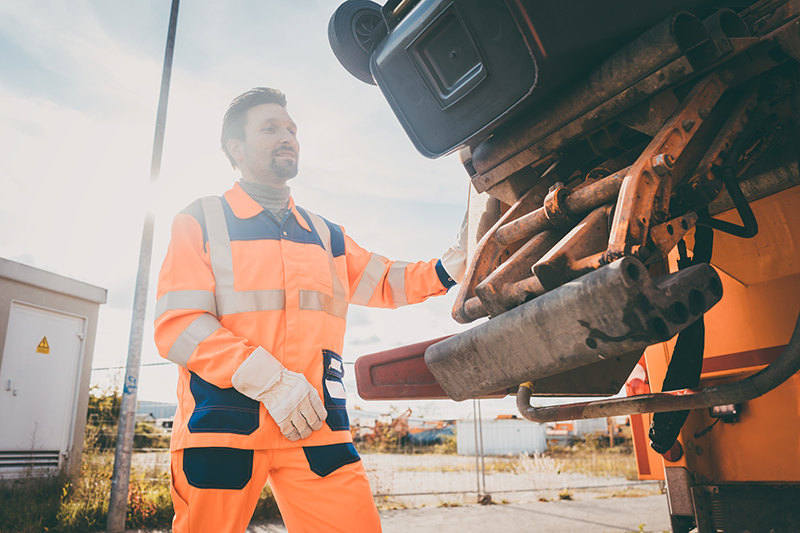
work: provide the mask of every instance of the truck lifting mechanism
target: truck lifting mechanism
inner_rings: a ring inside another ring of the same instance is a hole
[[[361,357],[355,365],[359,394],[366,399],[499,397],[515,393],[520,415],[535,422],[646,414],[650,420],[649,445],[671,465],[681,442],[703,437],[711,430],[681,432],[684,425],[705,423],[704,412],[728,422],[759,424],[756,405],[770,406],[761,412],[785,413],[787,427],[797,428],[797,413],[785,411],[800,395],[796,374],[800,368],[800,265],[799,171],[800,141],[800,5],[788,0],[743,1],[667,0],[662,2],[567,0],[552,3],[532,0],[389,0],[383,7],[366,0],[348,0],[335,11],[329,25],[330,46],[343,66],[358,79],[378,86],[417,150],[428,158],[458,151],[471,184],[469,215],[469,265],[452,310],[454,320],[474,327],[452,336]],[[790,462],[758,480],[742,470],[747,462],[704,457],[666,467],[674,531],[686,531],[690,521],[702,532],[712,531],[702,503],[733,497],[733,489],[710,490],[713,467],[720,488],[726,482],[783,483],[780,494],[800,495],[800,467],[795,446]],[[599,397],[592,401],[540,407],[530,405],[534,396]],[[796,514],[782,514],[789,530],[800,525]],[[677,477],[691,503],[681,508]],[[786,437],[796,442],[800,435],[792,428]],[[733,503],[720,515],[740,512]],[[742,450],[751,444],[729,437]],[[629,396],[616,397],[625,385]]]
[[[347,0],[334,12],[329,25],[329,43],[343,67],[360,80],[378,86],[417,151],[431,159],[457,151],[470,180],[468,268],[451,313],[456,322],[475,325],[462,333],[358,358],[355,369],[359,393],[365,399],[515,397],[520,415],[536,423],[630,414],[639,477],[666,481],[673,531],[799,531],[800,429],[796,407],[800,398],[800,171],[800,4],[790,0],[721,1],[703,0],[561,0],[389,0],[382,6],[366,0]],[[598,397],[592,400],[535,408],[533,397]]]

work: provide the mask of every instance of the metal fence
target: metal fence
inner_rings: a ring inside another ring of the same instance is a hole
[[[660,485],[653,481],[640,481],[616,474],[604,475],[603,455],[583,457],[586,472],[569,470],[563,460],[543,453],[546,449],[545,428],[523,420],[483,420],[480,414],[480,402],[475,400],[473,420],[461,421],[457,426],[458,454],[422,453],[383,453],[363,452],[362,457],[375,496],[379,503],[392,507],[412,507],[422,505],[452,505],[481,502],[548,500],[571,498],[575,492],[597,492],[605,494],[617,494],[621,491],[636,491],[644,494],[660,492]],[[617,457],[616,462],[629,460],[633,469],[634,457],[629,455]]]
[[[548,448],[544,427],[524,420],[491,420],[481,418],[480,401],[473,402],[473,416],[456,424],[454,434],[447,446],[425,446],[408,441],[385,452],[357,444],[377,502],[380,506],[394,508],[486,502],[551,500],[571,497],[577,493],[596,492],[610,495],[622,491],[637,491],[644,494],[661,492],[658,482],[629,479],[633,476],[605,475],[602,463],[608,456],[600,453],[583,457],[585,471],[566,468],[565,459],[544,452]],[[168,451],[144,450],[134,455],[133,466],[150,477],[158,477],[169,471],[169,455]],[[628,460],[634,470],[633,454],[617,458],[617,462]]]

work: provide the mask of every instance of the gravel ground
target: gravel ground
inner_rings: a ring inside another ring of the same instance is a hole
[[[411,507],[474,503],[480,482],[485,492],[494,495],[495,501],[524,502],[558,499],[559,493],[565,490],[583,490],[594,488],[605,491],[635,486],[652,493],[659,492],[657,486],[652,483],[641,484],[619,477],[596,477],[573,473],[559,473],[557,462],[547,457],[485,457],[485,476],[477,476],[475,457],[451,455],[413,455],[363,454],[362,458],[375,495],[380,507]]]
[[[454,531],[461,533],[483,533],[499,531],[534,530],[538,533],[591,533],[666,532],[670,530],[666,498],[663,494],[635,498],[594,498],[565,501],[518,503],[502,505],[467,505],[459,507],[431,508],[427,507],[411,509],[380,511],[383,533],[440,533]],[[280,520],[254,523],[248,528],[248,533],[286,533],[286,529]]]
[[[451,455],[413,455],[363,454],[363,459],[381,515],[384,533],[457,531],[461,533],[503,531],[535,524],[537,533],[588,533],[661,532],[670,530],[666,499],[654,482],[633,482],[623,478],[595,477],[574,473],[559,473],[556,462],[548,458],[486,457],[485,462],[486,476],[478,480],[475,457]],[[169,453],[135,454],[134,464],[156,475],[168,469]],[[281,519],[252,523],[248,533],[286,533]],[[493,505],[477,505],[477,489],[479,481],[492,496]],[[569,496],[568,500],[561,500],[559,494]]]

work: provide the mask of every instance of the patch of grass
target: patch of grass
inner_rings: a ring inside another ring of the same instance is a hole
[[[565,488],[560,491],[558,495],[560,501],[561,500],[571,500],[573,499],[571,490]]]
[[[271,519],[280,517],[280,515],[277,504],[268,484],[262,490],[252,519],[262,520]]]
[[[460,507],[463,505],[459,502],[447,502],[443,501],[438,503],[437,506],[439,508],[458,507]]]
[[[628,480],[637,480],[638,476],[634,457],[629,448],[625,447],[604,448],[599,447],[573,446],[568,448],[552,448],[547,451],[547,456],[559,461],[561,473],[574,472],[593,476],[622,477]]]
[[[410,508],[407,504],[401,500],[393,499],[388,496],[384,496],[375,499],[377,508],[380,510],[397,510]]]
[[[650,496],[660,494],[660,490],[656,487],[652,488],[625,488],[617,490],[613,490],[597,496],[597,499],[618,498],[633,498]]]
[[[44,531],[52,531],[57,524],[56,516],[59,510],[61,494],[65,483],[63,477],[60,476],[54,479],[46,480],[36,480],[28,479],[12,482],[8,485],[0,486],[0,532],[37,533]]]
[[[106,524],[108,509],[108,497],[110,493],[113,470],[113,454],[106,452],[102,453],[90,452],[84,454],[80,474],[74,482],[65,484],[62,492],[60,505],[57,515],[57,531],[72,532],[92,530],[102,530]],[[173,512],[168,473],[154,467],[149,469],[132,469],[130,479],[126,526],[130,528],[149,527],[168,527],[171,523]]]
[[[113,452],[84,452],[80,473],[72,483],[64,475],[48,480],[23,479],[7,487],[0,488],[0,533],[67,533],[105,530],[113,466]],[[170,528],[173,516],[169,474],[160,467],[154,465],[147,468],[132,467],[126,522],[126,528]],[[269,488],[265,487],[262,492],[254,514],[254,519],[267,519],[279,517],[277,505]]]
[[[454,472],[463,472],[467,471],[471,472],[475,470],[475,466],[474,463],[459,463],[461,464],[445,465],[425,465],[405,467],[399,467],[394,470],[401,472],[441,472],[445,473]]]

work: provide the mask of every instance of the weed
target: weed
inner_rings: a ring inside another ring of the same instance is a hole
[[[558,493],[559,500],[573,500],[572,493],[569,489],[565,488]]]
[[[580,445],[567,448],[552,447],[548,450],[547,455],[560,463],[560,472],[567,473],[574,472],[593,476],[622,477],[628,480],[637,480],[638,478],[635,461],[633,455],[623,447],[607,448],[596,448]]]
[[[618,490],[613,490],[601,495],[596,496],[598,499],[617,498],[633,498],[650,496],[658,494],[661,492],[657,488],[625,488]]]
[[[437,506],[437,507],[442,508],[456,507],[460,507],[463,505],[459,502],[440,502]]]
[[[262,490],[252,519],[262,520],[276,518],[280,517],[280,515],[277,504],[269,486],[267,485]]]
[[[54,528],[57,524],[56,515],[59,509],[60,499],[66,481],[63,475],[51,480],[27,479],[15,481],[0,488],[0,531],[6,532],[31,533],[36,533]]]
[[[379,510],[392,510],[407,509],[408,505],[401,500],[393,499],[387,496],[376,498],[376,504]]]

